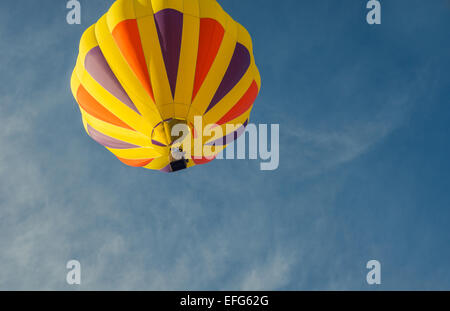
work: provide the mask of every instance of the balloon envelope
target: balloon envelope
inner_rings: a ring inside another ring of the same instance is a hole
[[[261,80],[254,58],[250,34],[229,16],[215,0],[120,0],[115,2],[107,13],[95,24],[86,30],[81,39],[78,59],[72,76],[71,87],[74,96],[79,105],[85,130],[91,138],[108,149],[120,160],[127,165],[169,172],[179,169],[209,162],[244,131],[249,119],[253,104],[260,90]],[[184,159],[185,166],[173,158],[172,151],[175,144],[187,139],[190,156]],[[184,126],[190,135],[183,138],[173,134],[175,126]],[[202,136],[199,148],[198,135]],[[209,146],[206,153],[204,146]]]

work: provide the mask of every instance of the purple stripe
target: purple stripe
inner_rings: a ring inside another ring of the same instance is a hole
[[[247,48],[241,44],[237,42],[235,49],[234,54],[227,70],[222,81],[211,102],[205,113],[211,109],[231,91],[238,83],[242,78],[248,69],[250,65],[251,59],[250,54]]]
[[[239,138],[245,131],[245,129],[248,124],[248,119],[243,125],[234,132],[229,134],[228,135],[211,142],[206,143],[206,145],[211,146],[215,145],[216,146],[220,146],[227,145],[233,142]]]
[[[97,46],[89,51],[85,59],[85,67],[89,74],[103,87],[123,103],[136,112],[140,114],[138,110],[127,94],[118,80],[112,71],[103,54],[100,48]]]
[[[175,94],[176,84],[180,57],[183,25],[183,15],[181,12],[171,9],[165,9],[155,14],[155,20],[163,56],[170,85],[173,97]]]
[[[129,149],[138,148],[140,147],[132,144],[130,144],[125,142],[108,136],[98,131],[93,128],[88,124],[87,126],[89,135],[98,143],[106,147],[116,149]]]
[[[152,143],[155,145],[163,147],[166,147],[166,145],[162,143],[152,139]]]
[[[170,173],[172,172],[171,166],[170,164],[168,165],[162,169],[160,169],[161,172]]]

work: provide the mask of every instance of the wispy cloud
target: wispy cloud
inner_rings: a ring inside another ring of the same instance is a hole
[[[315,48],[326,46],[326,40],[321,38],[329,24],[303,32],[316,31],[309,44],[288,40],[301,25],[298,16],[278,17],[289,21],[291,34],[276,26],[277,19],[255,32],[256,41],[266,37],[269,30],[284,47],[278,51],[279,62],[272,61],[273,45],[259,50],[264,87],[253,114],[256,122],[263,120],[281,123],[281,150],[280,169],[273,172],[259,172],[259,162],[243,161],[218,161],[178,175],[166,175],[125,167],[104,149],[91,141],[83,131],[78,111],[69,89],[69,81],[81,28],[65,25],[64,6],[58,7],[50,0],[27,6],[24,1],[13,4],[0,3],[0,54],[2,73],[0,80],[0,238],[0,289],[33,289],[37,290],[74,289],[66,284],[66,261],[78,259],[82,266],[82,289],[128,290],[223,289],[364,289],[364,263],[357,253],[362,246],[358,238],[361,233],[348,225],[342,213],[341,196],[347,192],[345,176],[334,174],[335,170],[374,150],[398,129],[408,123],[410,115],[424,92],[424,84],[432,79],[428,67],[419,64],[411,77],[395,59],[380,64],[370,64],[375,59],[386,61],[383,57],[366,58],[364,53],[344,66],[329,52],[324,65],[317,63]],[[94,21],[108,4],[100,0],[83,3],[83,11],[90,12],[83,23]],[[292,1],[283,9],[284,15],[294,11],[291,6],[300,5],[299,11],[305,19],[310,15],[307,2]],[[373,77],[381,65],[391,69],[377,86],[380,91],[374,92]],[[367,217],[356,205],[350,214],[354,223]],[[269,3],[261,6],[261,14],[274,15]],[[257,16],[249,20],[250,25],[261,25],[261,19]],[[241,5],[242,1],[230,1],[225,4],[234,8]],[[347,53],[354,43],[349,39],[349,48],[338,47]],[[303,20],[308,25],[319,26],[314,20]],[[338,10],[349,24],[354,20]],[[374,249],[385,249],[385,244],[375,244]],[[306,74],[299,77],[297,68],[302,68]],[[30,18],[17,20],[18,13]]]

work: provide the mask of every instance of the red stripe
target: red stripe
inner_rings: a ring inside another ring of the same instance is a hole
[[[215,20],[207,18],[200,19],[200,22],[199,46],[196,69],[196,73],[192,100],[194,100],[206,77],[216,57],[223,39],[225,31],[223,27],[220,23]]]
[[[196,165],[200,165],[208,163],[212,161],[217,157],[215,155],[214,158],[210,158],[202,157],[201,159],[193,157],[193,159],[192,159]]]
[[[221,125],[235,119],[250,109],[257,97],[259,90],[257,85],[254,80],[250,87],[244,95],[235,106],[228,111],[216,124]]]

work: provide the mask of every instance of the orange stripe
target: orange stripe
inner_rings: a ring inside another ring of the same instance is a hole
[[[194,100],[208,73],[216,57],[223,39],[225,31],[223,27],[220,23],[215,20],[206,18],[200,20],[200,26],[199,45],[196,69],[196,74],[195,78],[193,95],[192,100]]]
[[[129,19],[131,20],[126,20],[118,24],[113,31],[112,34],[123,55],[141,83],[150,96],[154,101],[154,96],[151,84],[146,62],[139,31],[138,25],[136,19]]]
[[[78,103],[82,109],[92,116],[103,121],[114,125],[132,130],[133,129],[104,107],[85,89],[81,84],[77,92],[77,99]]]
[[[154,160],[152,159],[147,159],[133,160],[125,159],[118,157],[117,157],[120,161],[129,166],[136,167],[143,167],[149,164]]]
[[[255,81],[254,80],[250,87],[245,94],[235,106],[228,111],[226,115],[221,118],[217,123],[219,125],[225,124],[226,123],[234,119],[235,119],[247,111],[253,104],[257,97],[258,93],[259,92],[258,87]]]

